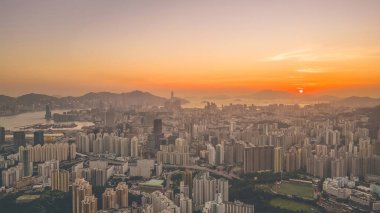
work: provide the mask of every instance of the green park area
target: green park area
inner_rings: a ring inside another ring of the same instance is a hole
[[[314,191],[312,184],[306,183],[292,182],[288,181],[284,181],[278,186],[278,193],[280,194],[287,195],[291,195],[296,196],[307,199],[313,199]],[[276,187],[277,186],[274,186],[274,190]]]
[[[315,213],[319,212],[317,209],[313,208],[313,206],[295,201],[279,198],[275,198],[270,201],[270,204],[271,206],[292,211],[300,212]]]
[[[33,201],[41,197],[39,196],[41,195],[32,195],[24,194],[26,195],[19,196],[16,200],[17,203],[25,203]]]

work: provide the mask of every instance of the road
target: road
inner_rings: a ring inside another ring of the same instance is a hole
[[[241,178],[235,175],[231,174],[227,174],[223,172],[218,171],[210,169],[210,168],[198,166],[189,166],[171,165],[163,164],[163,168],[178,168],[189,169],[194,170],[207,171],[214,174],[224,177],[228,179],[236,179],[241,180]]]

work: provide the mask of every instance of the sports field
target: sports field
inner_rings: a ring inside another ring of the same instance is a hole
[[[292,182],[284,181],[280,184],[278,193],[286,195],[292,195],[300,197],[307,199],[313,199],[313,196],[314,192],[312,184],[304,183]]]
[[[281,209],[285,209],[293,211],[299,211],[311,213],[317,213],[318,211],[319,210],[315,209],[310,205],[294,201],[290,200],[283,199],[279,198],[275,198],[270,201],[270,205],[281,208]]]

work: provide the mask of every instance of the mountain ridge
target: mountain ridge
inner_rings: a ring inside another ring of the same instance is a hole
[[[49,104],[56,105],[64,105],[74,101],[81,102],[88,104],[91,102],[92,104],[96,103],[112,101],[129,105],[150,105],[159,106],[163,104],[170,99],[151,94],[151,93],[138,90],[134,90],[129,92],[116,93],[110,92],[89,92],[83,95],[79,96],[71,96],[57,97],[43,94],[35,93],[28,93],[17,97],[13,97],[4,95],[0,95],[0,106],[7,105],[28,105],[26,106],[36,105],[40,106]],[[182,98],[174,97],[182,102],[180,103],[187,103],[188,101]]]
[[[149,92],[145,92],[140,90],[131,90],[133,91],[117,93],[104,91],[98,92],[89,92],[79,96],[69,96],[59,97],[36,93],[28,93],[17,97],[13,97],[5,95],[0,95],[0,106],[16,104],[26,105],[61,104],[66,104],[73,101],[88,103],[115,101],[116,102],[122,102],[128,105],[162,105],[169,99],[155,95]],[[320,101],[324,101],[336,106],[370,107],[380,105],[380,98],[376,98],[365,96],[353,96],[341,98],[334,96],[317,96],[305,94],[300,95],[291,93],[287,91],[275,90],[261,90],[245,97],[260,100],[291,100]],[[190,102],[184,98],[175,97],[175,99],[180,101],[183,104]]]

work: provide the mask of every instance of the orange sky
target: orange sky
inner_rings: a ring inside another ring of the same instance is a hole
[[[305,93],[338,95],[342,96],[357,95],[380,96],[380,8],[380,2],[375,0],[361,1],[349,0],[316,2],[299,0],[277,1],[185,1],[107,1],[91,0],[70,2],[41,0],[33,2],[1,1],[0,6],[0,72],[2,81],[0,85],[0,94],[17,95],[29,92],[36,92],[54,95],[79,95],[91,91],[107,91],[120,92],[138,89],[165,96],[173,89],[178,95],[195,96],[207,94],[246,94],[262,89],[283,90],[297,92],[299,88],[303,88]]]

